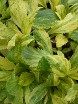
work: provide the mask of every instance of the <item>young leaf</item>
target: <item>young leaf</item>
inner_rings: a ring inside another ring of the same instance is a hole
[[[62,5],[57,5],[56,8],[56,12],[57,10],[56,14],[58,15],[58,13],[60,17],[58,18],[63,19],[66,15],[66,13],[65,6],[61,4]]]
[[[62,34],[57,34],[56,38],[55,36],[56,45],[57,47],[61,47],[67,43],[68,41],[68,39]]]

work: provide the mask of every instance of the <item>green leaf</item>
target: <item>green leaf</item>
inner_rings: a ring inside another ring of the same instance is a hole
[[[11,61],[15,63],[19,63],[18,62],[23,60],[20,59],[20,55],[21,49],[20,50],[21,46],[21,43],[19,42],[15,45],[16,46],[12,48],[7,54],[7,58]]]
[[[34,23],[34,27],[41,29],[46,29],[50,28],[53,23],[57,20],[57,17],[55,13],[53,13],[55,12],[50,9],[45,9],[47,10],[42,10],[38,11],[36,16],[35,19]]]
[[[2,16],[1,18],[0,16],[0,20],[5,19],[3,18],[8,18],[9,16],[9,9],[6,4],[7,0],[0,0],[0,13]]]
[[[39,0],[27,0],[26,3],[27,1],[29,6],[28,7],[28,12],[31,13],[36,11],[39,7],[38,6]]]
[[[68,14],[67,14],[65,18],[63,20],[55,22],[56,23],[52,25],[50,31],[49,29],[49,34],[58,33],[67,33],[71,32],[76,29],[77,29],[78,25],[78,21],[77,23],[78,19],[78,15],[74,16],[70,13]]]
[[[50,95],[49,94],[47,101],[48,102],[43,104],[53,104],[52,101],[52,99]]]
[[[46,81],[47,85],[50,86],[54,86],[54,80],[55,82],[54,77],[54,73],[50,73],[48,76],[47,80]]]
[[[53,104],[68,104],[63,98],[59,97],[56,95],[52,95],[52,100]]]
[[[25,1],[21,0],[16,0],[12,1],[14,0],[9,0],[9,3],[11,16],[12,19],[19,28],[23,30],[21,31],[25,31],[22,29],[25,29],[25,24],[27,17],[27,7],[28,5]]]
[[[55,37],[56,43],[57,48],[58,47],[62,47],[64,45],[68,42],[68,39],[62,34],[57,34],[56,39]]]
[[[42,57],[38,64],[38,68],[39,70],[44,72],[45,71],[49,71],[50,67],[50,65],[48,61],[47,62],[47,58],[46,60],[44,57]]]
[[[26,72],[24,72],[20,75],[19,80],[19,85],[22,86],[28,86],[34,81],[34,77],[33,74]]]
[[[15,66],[13,62],[11,62],[6,58],[0,56],[0,68],[3,70],[13,70]]]
[[[71,5],[76,4],[74,3],[78,3],[78,0],[68,0],[68,4]]]
[[[13,72],[10,78],[9,78],[6,84],[6,88],[7,92],[10,96],[14,97],[13,102],[15,104],[23,104],[23,92],[22,88],[18,85],[18,81]],[[8,96],[8,98],[9,98],[9,97]]]
[[[23,61],[24,59],[24,62],[32,67],[37,67],[38,65],[38,63],[42,56],[40,55],[42,54],[38,54],[40,53],[36,50],[32,48],[28,47],[27,47],[22,51],[21,56]]]
[[[77,11],[78,9],[78,3],[76,3],[70,7],[69,10],[69,11],[73,13]]]
[[[0,81],[0,90],[4,89],[6,85],[6,82],[4,81]]]
[[[9,49],[13,47],[14,45],[15,47],[15,42],[18,35],[16,33],[16,35],[12,37],[12,38],[8,43],[8,47],[7,48]]]
[[[0,81],[7,81],[11,74],[11,72],[1,71],[0,72]]]
[[[58,55],[52,55],[46,51],[41,50],[37,49],[39,50],[36,49],[36,50],[32,48],[26,47],[27,48],[23,48],[25,49],[23,50],[21,55],[22,59],[23,61],[24,59],[25,64],[31,65],[29,66],[34,68],[33,69],[33,70],[37,70],[38,72],[37,68],[38,64],[42,57],[45,57],[48,61],[51,67],[53,72],[57,74],[58,76],[63,77],[68,74],[69,70],[70,70],[71,66],[70,62],[64,57],[65,56],[60,54]]]
[[[52,53],[52,47],[50,38],[48,33],[44,30],[37,30],[39,31],[35,30],[34,32],[34,36],[36,40],[38,43],[42,48],[43,49],[51,53]]]
[[[74,53],[70,59],[72,69],[77,69],[78,67],[78,48],[77,46]]]
[[[70,77],[73,79],[78,80],[78,69],[72,68],[74,69],[71,69],[68,75]]]
[[[0,50],[3,50],[7,48],[7,45],[8,43],[6,39],[0,39]],[[2,38],[1,36],[0,38]]]
[[[7,27],[6,26],[6,25],[1,22],[0,23],[0,40],[2,36],[3,39],[6,39],[8,42],[15,34],[15,32],[11,29]]]
[[[28,100],[31,92],[30,93],[30,89],[28,85],[25,89],[25,100],[26,104],[28,104]]]
[[[78,41],[78,29],[74,31],[70,34],[69,33],[69,38],[70,38],[75,41]]]
[[[2,100],[3,102],[6,97],[6,90],[4,89],[2,90],[0,90],[0,103]]]
[[[4,48],[9,48],[15,46],[15,43],[18,36],[20,39],[20,35],[21,33],[20,32],[15,29],[17,28],[13,29],[12,28],[14,28],[13,23],[11,28],[10,25],[8,28],[5,24],[4,25],[1,21],[0,23],[0,37],[1,43],[0,44],[2,47],[0,48],[6,49]],[[16,32],[17,32],[17,33],[16,34]],[[3,48],[3,46],[4,46],[4,47]]]
[[[63,93],[63,96],[65,96],[65,95],[69,89],[72,87],[74,83],[73,79],[69,78],[69,77],[60,78],[60,84],[58,85],[59,91],[61,94]],[[62,91],[60,92],[60,91]],[[61,93],[62,92],[62,93]]]
[[[39,102],[43,97],[44,99],[44,97],[46,94],[48,90],[45,84],[41,84],[39,85],[36,87],[35,87],[31,93],[30,97],[29,98],[29,102],[28,100],[29,104],[35,104]]]
[[[6,21],[6,25],[11,29],[15,31],[16,33],[20,31],[19,30],[15,23],[10,19]]]
[[[78,85],[76,84],[72,86],[68,91],[66,97],[65,95],[65,100],[68,101],[73,102],[75,100],[76,96],[76,95],[78,92]]]
[[[69,11],[68,1],[70,0],[61,0],[61,4],[63,4],[64,5],[66,9],[66,13],[70,12]]]

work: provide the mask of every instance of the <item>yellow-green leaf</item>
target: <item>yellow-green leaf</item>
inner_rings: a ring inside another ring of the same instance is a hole
[[[11,62],[6,58],[0,56],[0,69],[5,70],[13,70],[15,66],[13,62]]]
[[[57,48],[58,47],[62,47],[64,45],[68,42],[68,39],[62,34],[57,34],[56,39],[55,37],[56,43]]]
[[[52,25],[50,31],[49,29],[49,34],[58,33],[67,33],[71,32],[76,29],[77,29],[78,25],[78,15],[73,16],[70,12],[69,14],[67,14],[65,18],[62,20],[57,21]]]
[[[34,77],[33,74],[26,72],[24,72],[20,75],[19,80],[19,85],[24,86],[28,86],[34,81]]]

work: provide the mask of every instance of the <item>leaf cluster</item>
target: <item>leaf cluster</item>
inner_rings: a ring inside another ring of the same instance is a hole
[[[0,0],[0,104],[77,104],[78,102],[78,0]]]

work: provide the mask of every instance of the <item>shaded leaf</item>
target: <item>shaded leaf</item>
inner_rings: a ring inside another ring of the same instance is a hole
[[[0,90],[0,102],[3,101],[4,101],[4,98],[5,100],[7,93],[6,95],[6,90],[4,89],[2,90]]]

